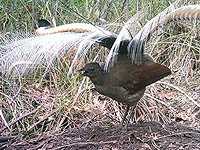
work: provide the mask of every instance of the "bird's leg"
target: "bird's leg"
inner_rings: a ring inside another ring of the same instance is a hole
[[[131,109],[131,111],[127,121],[126,128],[127,129],[129,123],[131,118],[132,118],[134,109],[135,109],[136,105],[133,105]]]
[[[122,122],[122,127],[123,125],[125,120],[129,110],[130,106],[128,105],[127,104],[126,110],[123,117]]]

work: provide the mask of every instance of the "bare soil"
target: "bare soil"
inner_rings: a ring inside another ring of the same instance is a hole
[[[167,149],[171,150],[178,149],[189,149],[196,150],[200,149],[200,129],[194,129],[184,126],[177,125],[176,123],[172,123],[168,125],[162,125],[159,123],[151,122],[140,123],[132,124],[126,129],[120,125],[107,124],[99,126],[93,126],[78,128],[79,127],[65,129],[62,131],[50,131],[43,134],[37,137],[31,139],[25,140],[21,137],[19,137],[0,142],[0,149],[12,150],[31,149],[55,149],[83,150],[87,149],[94,150],[116,150],[127,149],[150,150],[159,149],[163,150]]]

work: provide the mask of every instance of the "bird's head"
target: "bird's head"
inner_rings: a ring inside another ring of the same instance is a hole
[[[80,75],[83,76],[87,76],[91,78],[94,78],[100,76],[103,72],[103,70],[98,63],[94,62],[90,63],[89,63],[85,65],[82,69],[78,70],[79,71],[85,71]]]

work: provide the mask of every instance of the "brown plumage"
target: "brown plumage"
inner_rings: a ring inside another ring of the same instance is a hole
[[[142,97],[144,94],[146,86],[147,86],[157,81],[170,74],[172,74],[171,73],[170,69],[165,66],[159,64],[154,62],[153,61],[148,55],[144,55],[143,60],[143,61],[137,64],[138,63],[132,63],[131,59],[126,56],[128,55],[119,55],[117,60],[114,64],[113,67],[110,68],[109,72],[105,72],[100,66],[99,64],[95,62],[84,65],[86,66],[78,71],[84,71],[82,75],[84,76],[88,76],[93,83],[94,83],[95,87],[98,92],[115,100],[121,103],[123,103],[127,105],[127,109],[124,115],[122,123],[123,123],[127,115],[130,106],[132,106],[132,110],[130,115],[131,117],[132,116],[133,110],[138,102]],[[130,116],[128,120],[127,123],[128,123],[130,119]]]

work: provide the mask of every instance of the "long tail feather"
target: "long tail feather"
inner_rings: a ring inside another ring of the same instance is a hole
[[[180,0],[176,0],[173,4],[160,13],[155,17],[148,22],[134,37],[130,39],[130,34],[129,30],[133,24],[132,24],[136,19],[137,21],[138,16],[141,16],[142,14],[143,13],[139,12],[130,19],[127,22],[124,26],[119,34],[119,35],[116,40],[114,44],[113,42],[113,46],[109,54],[105,67],[106,70],[112,65],[115,60],[116,59],[112,59],[113,53],[117,53],[119,52],[121,43],[124,39],[125,36],[130,42],[128,46],[126,47],[127,55],[128,53],[132,55],[132,59],[135,60],[138,56],[141,52],[142,54],[143,48],[144,46],[142,42],[144,38],[142,38],[145,34],[146,33],[147,33],[159,22],[161,18],[165,17],[165,16],[176,8],[177,8],[178,4]],[[140,50],[139,52],[137,51]],[[137,60],[139,60],[138,58]]]
[[[15,36],[12,40],[6,39],[3,36],[1,39],[2,43],[0,47],[1,51],[0,62],[0,73],[8,75],[10,74],[15,75],[16,71],[23,75],[27,71],[33,70],[40,65],[44,66],[49,67],[55,59],[59,57],[61,53],[66,53],[66,54],[71,52],[76,53],[76,58],[80,57],[79,56],[80,52],[74,52],[74,47],[79,47],[79,50],[83,50],[87,51],[92,44],[102,40],[104,38],[113,34],[109,32],[106,33],[101,31],[97,31],[93,32],[84,32],[82,33],[66,32],[54,34],[42,35],[30,35],[30,34],[18,37],[19,36]]]
[[[161,17],[161,16],[163,12],[162,12],[159,14],[145,25],[143,29],[133,38],[129,44],[128,49],[129,53],[132,55],[132,59],[135,60],[139,60],[139,59],[135,57],[142,57],[142,56],[144,52],[144,46],[134,46],[132,46],[136,44],[139,45],[145,45],[148,41],[152,35],[155,30],[160,26],[161,26],[170,21],[177,20],[183,20],[188,19],[190,20],[195,19],[199,19],[200,17],[200,5],[190,5],[188,6],[184,6],[177,9],[176,9],[168,14],[164,17]],[[159,22],[157,19],[155,18],[159,18]],[[165,10],[164,12],[166,12]],[[139,49],[137,48],[139,47]]]

